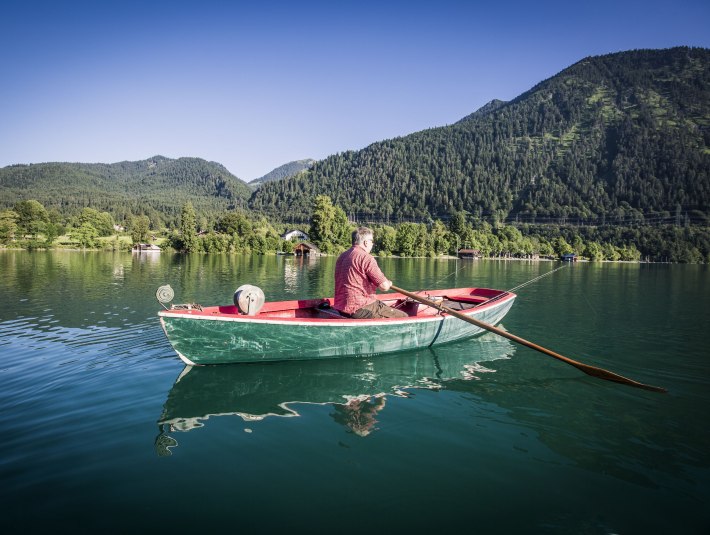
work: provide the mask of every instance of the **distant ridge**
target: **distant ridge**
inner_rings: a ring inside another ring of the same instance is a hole
[[[59,162],[8,166],[0,169],[0,208],[10,207],[19,200],[35,199],[49,209],[55,208],[61,212],[72,212],[87,207],[110,212],[119,220],[125,215],[147,213],[152,216],[160,214],[174,217],[178,215],[184,202],[192,202],[197,211],[208,214],[246,205],[251,190],[245,183],[233,175],[221,164],[197,158],[184,158],[172,159],[157,155],[142,161],[125,161],[111,164],[97,163],[63,163]]]
[[[310,169],[315,162],[313,159],[304,159],[287,163],[278,167],[261,177],[253,180],[248,183],[250,187],[256,187],[267,182],[278,181],[295,175],[305,170]]]

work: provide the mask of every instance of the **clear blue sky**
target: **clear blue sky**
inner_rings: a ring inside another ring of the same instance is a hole
[[[62,161],[111,163],[126,160],[142,160],[157,154],[174,158],[190,155],[221,163],[242,180],[249,181],[288,161],[306,158],[320,159],[338,152],[359,149],[377,141],[455,122],[494,98],[509,100],[586,56],[639,48],[666,48],[681,45],[710,47],[710,0],[490,1],[282,1],[60,1],[4,0],[0,6],[0,165]]]

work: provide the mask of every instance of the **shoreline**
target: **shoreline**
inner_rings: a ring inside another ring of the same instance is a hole
[[[460,260],[468,262],[485,261],[513,261],[536,262],[566,262],[562,259],[546,258],[492,257],[462,258],[451,255],[427,256],[372,255],[376,258],[422,259],[443,260]],[[44,248],[28,249],[20,247],[14,247],[0,246],[0,252],[9,251],[48,252],[55,252],[59,251],[74,252],[129,253],[134,253],[139,251],[86,248]],[[679,262],[635,260],[592,260],[580,258],[568,263],[604,263],[627,264],[683,264]],[[194,254],[207,255],[211,254],[232,255],[253,255],[253,253],[182,253],[171,249],[159,251],[163,253],[174,254]],[[274,252],[256,256],[296,256],[292,254],[285,255]],[[337,255],[320,254],[316,256],[337,257]],[[704,263],[698,263],[692,265],[707,265]]]

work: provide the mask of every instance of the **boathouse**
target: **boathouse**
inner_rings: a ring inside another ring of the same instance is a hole
[[[294,246],[293,254],[297,256],[307,256],[305,255],[314,256],[320,256],[321,254],[319,248],[310,242],[303,241]]]
[[[154,244],[138,243],[133,246],[132,252],[161,252],[161,248]]]
[[[480,250],[476,249],[459,249],[458,252],[458,257],[463,259],[464,258],[469,258],[471,259],[480,258],[481,254],[480,255]]]

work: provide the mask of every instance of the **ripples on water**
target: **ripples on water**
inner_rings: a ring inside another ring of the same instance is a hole
[[[524,289],[504,324],[509,330],[576,359],[670,388],[666,397],[588,378],[569,366],[492,336],[439,348],[377,358],[185,369],[165,340],[156,318],[155,288],[169,282],[176,290],[176,302],[228,303],[238,284],[257,283],[275,300],[332,294],[332,259],[299,263],[284,258],[189,257],[140,258],[109,254],[0,252],[0,298],[10,305],[0,312],[1,498],[11,532],[43,532],[72,526],[75,532],[179,532],[230,529],[264,532],[447,530],[546,533],[653,533],[677,531],[704,533],[710,525],[703,505],[709,497],[710,437],[704,423],[710,403],[708,364],[703,333],[709,323],[707,270],[693,266],[574,266]],[[497,262],[468,263],[390,259],[379,261],[405,288],[470,286],[513,287],[550,269],[547,263]]]

